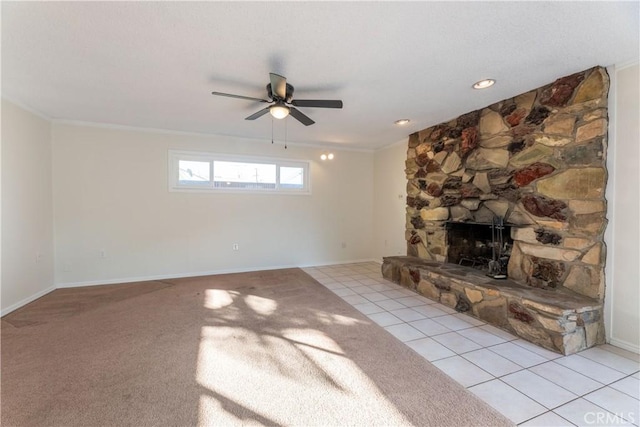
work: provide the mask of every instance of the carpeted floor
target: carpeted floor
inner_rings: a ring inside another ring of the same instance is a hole
[[[510,422],[298,268],[131,284],[56,291],[2,319],[1,421],[3,426],[185,426],[206,425],[390,426],[399,425],[434,426],[507,426]]]

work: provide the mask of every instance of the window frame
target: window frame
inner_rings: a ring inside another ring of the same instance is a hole
[[[168,192],[193,192],[202,193],[231,194],[272,194],[311,195],[310,161],[257,156],[252,156],[195,151],[175,150],[169,149],[168,154]],[[227,188],[215,186],[214,161],[276,165],[276,179],[275,188]],[[179,161],[187,161],[208,162],[210,166],[210,182],[201,184],[179,184]],[[282,188],[280,181],[280,167],[302,168],[303,172],[303,185],[302,189],[292,188]]]

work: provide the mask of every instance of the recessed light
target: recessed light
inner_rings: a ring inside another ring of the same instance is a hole
[[[409,123],[411,121],[408,119],[400,119],[393,122],[397,125],[405,125]]]
[[[477,82],[471,86],[475,89],[485,89],[494,85],[496,81],[493,79],[485,79]]]

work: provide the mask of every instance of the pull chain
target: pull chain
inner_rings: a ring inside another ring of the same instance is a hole
[[[289,117],[285,118],[285,143],[284,148],[287,149],[287,145],[288,129],[288,118]]]
[[[273,117],[271,117],[272,125],[272,136],[271,134],[272,138],[271,142],[273,145],[274,141],[273,139],[274,131],[274,121]]]

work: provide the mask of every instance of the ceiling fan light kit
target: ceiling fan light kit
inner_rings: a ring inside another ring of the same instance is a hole
[[[286,118],[289,114],[290,112],[289,107],[288,107],[282,103],[278,103],[270,107],[269,106],[269,111],[272,116],[276,119],[282,119]]]
[[[294,87],[286,82],[286,78],[274,73],[270,73],[270,83],[266,85],[268,99],[263,99],[219,92],[212,92],[213,95],[222,96],[266,103],[270,103],[271,105],[245,118],[245,120],[254,120],[268,113],[277,119],[282,119],[290,115],[307,127],[315,122],[295,107],[312,108],[331,108],[340,109],[344,106],[341,100],[298,100],[293,98]]]

